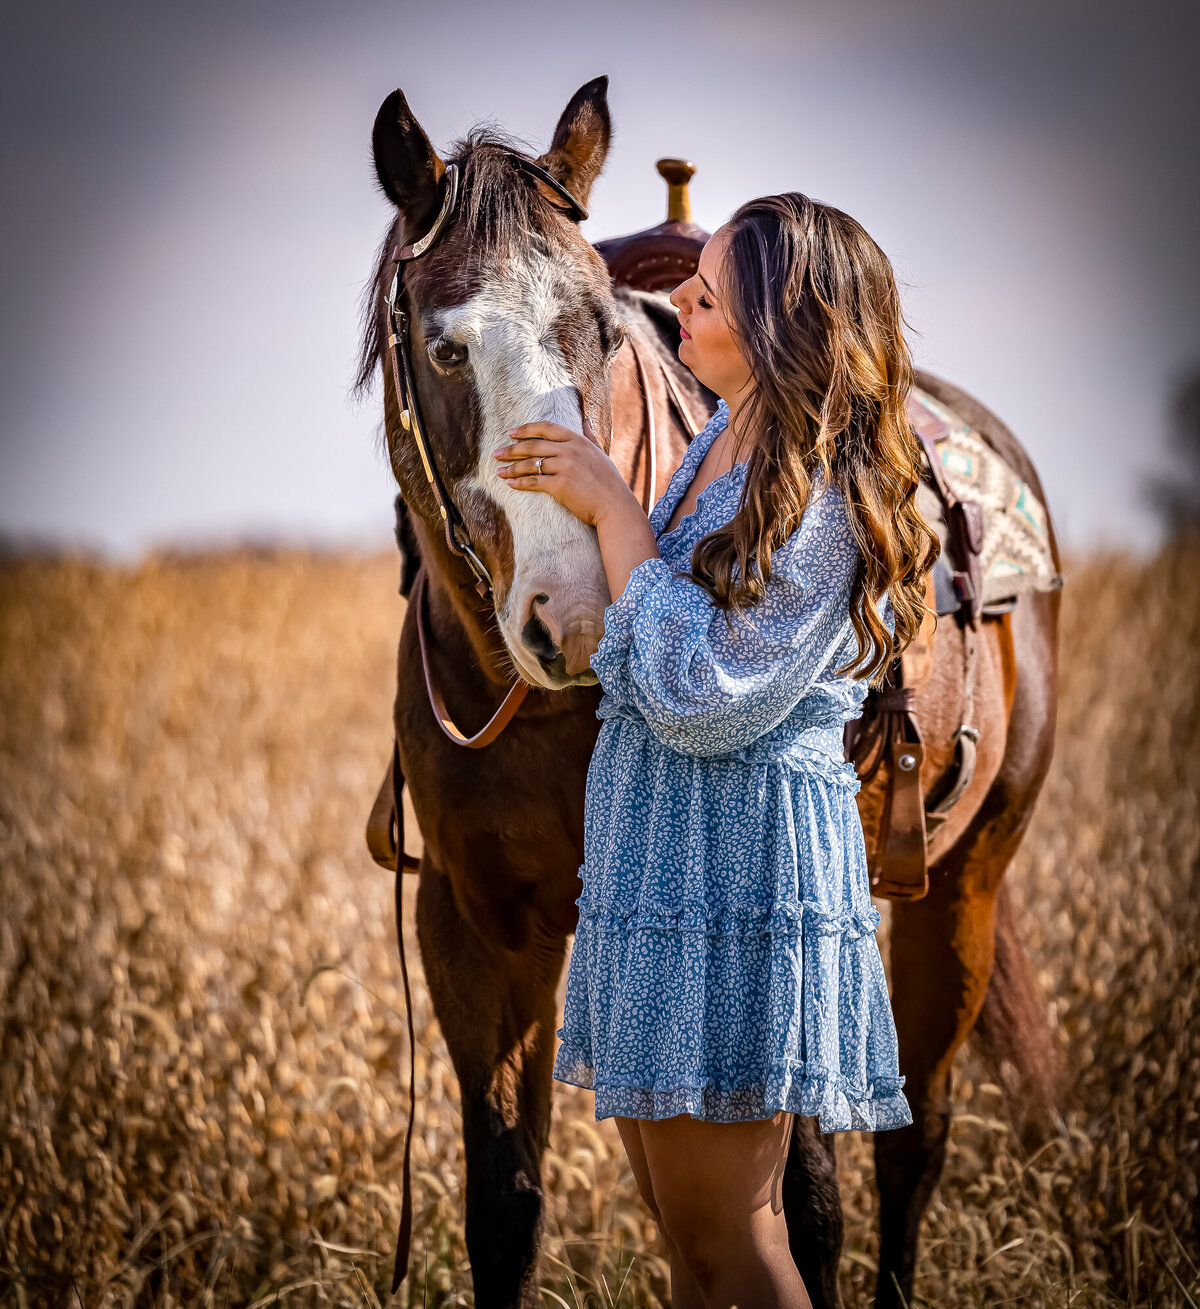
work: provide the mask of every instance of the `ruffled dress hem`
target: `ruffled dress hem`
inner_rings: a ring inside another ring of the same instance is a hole
[[[853,1130],[880,1131],[912,1125],[912,1112],[902,1090],[904,1077],[882,1077],[865,1086],[856,1086],[831,1069],[789,1061],[773,1064],[768,1073],[738,1077],[734,1082],[715,1076],[695,1086],[645,1086],[595,1081],[595,1071],[584,1054],[585,1047],[565,1035],[565,1028],[555,1033],[562,1041],[553,1070],[554,1079],[595,1092],[595,1121],[616,1115],[655,1120],[686,1114],[708,1121],[740,1121],[769,1119],[782,1110],[816,1118],[821,1133]]]
[[[655,976],[666,1002],[662,1011],[684,1024],[687,1014],[709,1009],[703,978],[720,979],[724,959],[734,958],[747,967],[736,982],[716,983],[718,995],[735,985],[750,1009],[765,1012],[765,996],[785,997],[780,1012],[802,1014],[806,1009],[804,977],[820,976],[823,956],[846,979],[841,983],[880,1005],[869,1026],[890,1020],[875,935],[881,916],[873,904],[832,913],[811,900],[709,905],[699,900],[596,898],[587,890],[575,901],[580,910],[559,1049],[553,1066],[553,1079],[594,1091],[596,1121],[616,1115],[655,1120],[686,1114],[707,1121],[766,1120],[781,1110],[817,1118],[820,1132],[880,1131],[909,1126],[913,1119],[895,1063],[861,1047],[873,1045],[874,1031],[840,1032],[831,1043],[858,1066],[854,1079],[813,1051],[772,1052],[730,1048],[718,1040],[697,1041],[680,1057],[678,1029],[653,1041],[656,1063],[630,1067],[631,1045],[623,1050],[621,1072],[608,1066],[614,1052],[600,1045],[612,1038],[588,1030],[588,1020],[607,1026],[612,1002],[595,1009],[592,997],[634,990],[608,973],[592,977],[598,960],[619,961],[630,976]],[[644,1017],[643,1033],[670,1019]],[[765,1041],[777,1030],[769,1021],[760,1028]]]

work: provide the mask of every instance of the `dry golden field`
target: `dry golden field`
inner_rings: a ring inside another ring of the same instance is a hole
[[[388,751],[394,642],[401,617],[395,559],[246,553],[152,560],[132,571],[69,560],[10,559],[0,566],[0,1022],[0,1305],[373,1305],[388,1299],[408,1066],[389,882],[362,847],[362,824]],[[957,1066],[957,1109],[943,1182],[926,1221],[918,1291],[928,1305],[1193,1305],[1200,1300],[1200,1010],[1200,816],[1200,549],[1192,545],[1143,566],[1118,557],[1065,561],[1062,700],[1055,765],[1011,877],[1024,933],[1073,1074],[1061,1132],[1035,1141],[1014,1128],[995,1076],[968,1051]],[[665,1305],[665,1266],[611,1122],[595,1124],[591,1094],[559,1086],[545,1179],[549,1209],[543,1283],[546,1305]],[[416,1231],[404,1304],[468,1304],[457,1091],[410,941],[417,1044]],[[869,1304],[876,1236],[870,1139],[851,1133],[839,1139],[848,1233],[842,1281],[849,1306]]]

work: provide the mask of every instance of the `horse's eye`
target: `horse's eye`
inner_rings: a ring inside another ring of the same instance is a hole
[[[624,327],[620,327],[616,332],[609,351],[610,357],[615,356],[621,348],[626,340],[627,332]]]
[[[467,346],[446,336],[440,336],[430,342],[427,349],[430,360],[438,371],[444,373],[461,365],[466,361],[468,355]]]

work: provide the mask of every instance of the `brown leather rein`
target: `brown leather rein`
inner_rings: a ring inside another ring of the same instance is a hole
[[[388,358],[400,426],[413,437],[441,517],[449,550],[468,561],[481,599],[493,595],[492,575],[474,547],[467,527],[443,481],[425,434],[415,387],[410,344],[410,316],[402,306],[404,265],[426,253],[453,217],[458,194],[458,170],[455,164],[446,164],[444,201],[431,229],[418,241],[395,247],[391,258],[397,269],[385,299],[389,312]],[[395,873],[396,926],[406,1009],[409,1057],[409,1108],[402,1167],[402,1199],[392,1291],[397,1292],[408,1270],[412,1232],[411,1147],[415,1110],[415,1038],[403,927],[403,873],[419,871],[421,861],[404,850],[403,775],[397,738],[394,732],[391,760],[371,810],[366,829],[367,846],[375,863]],[[468,736],[454,722],[434,681],[426,622],[428,565],[420,569],[411,598],[416,607],[417,632],[426,692],[435,719],[444,735],[457,745],[478,750],[492,743],[513,718],[531,687],[519,676],[487,723],[478,732]],[[645,360],[647,351],[660,370],[669,399],[691,436],[698,430],[689,406],[658,353],[632,328],[627,336],[633,352],[644,405],[644,508],[648,515],[656,497],[656,433],[653,401]],[[588,214],[568,190],[539,165],[513,153],[514,162],[566,200],[571,221],[582,221]]]

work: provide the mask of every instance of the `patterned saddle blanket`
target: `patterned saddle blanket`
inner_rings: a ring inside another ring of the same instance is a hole
[[[1062,589],[1066,577],[1055,569],[1050,548],[1046,509],[1030,487],[989,445],[984,437],[926,391],[914,386],[909,395],[909,416],[915,427],[933,441],[946,482],[959,500],[975,500],[983,513],[983,537],[979,560],[984,611],[1002,612],[1012,607],[1021,594]],[[951,581],[952,572],[965,566],[964,560],[954,558],[956,546],[948,530],[943,502],[929,480],[922,480],[917,499],[922,514],[938,534],[943,549],[933,571],[937,614],[952,612],[961,606]]]

